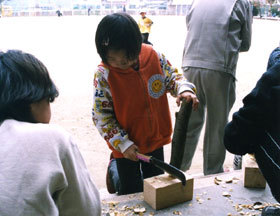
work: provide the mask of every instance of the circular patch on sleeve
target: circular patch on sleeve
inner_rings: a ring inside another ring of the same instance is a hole
[[[163,95],[165,91],[164,77],[160,74],[154,74],[148,81],[148,91],[150,96],[156,99]]]

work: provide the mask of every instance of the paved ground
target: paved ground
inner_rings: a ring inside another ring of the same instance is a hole
[[[167,216],[173,215],[196,216],[206,215],[211,216],[235,216],[239,215],[256,216],[260,216],[262,208],[269,205],[276,205],[277,203],[271,194],[269,186],[264,189],[250,188],[245,188],[243,180],[243,171],[237,171],[194,179],[194,187],[192,200],[169,206],[169,207],[157,210],[153,209],[145,200],[144,193],[138,193],[121,196],[103,196],[102,206],[103,214],[104,216],[115,215],[138,215],[134,212],[142,210],[144,215],[150,216],[154,215]],[[169,196],[176,196],[169,191],[169,193],[165,192],[161,192],[161,196],[164,196],[165,203],[170,203]],[[218,179],[219,185],[214,183],[216,178]]]
[[[92,80],[95,67],[100,61],[95,48],[94,41],[95,31],[98,23],[102,17],[100,16],[83,16],[65,17],[44,17],[0,18],[0,49],[19,49],[36,55],[48,68],[50,73],[60,90],[60,95],[53,105],[52,109],[53,111],[52,123],[59,124],[71,133],[77,141],[90,172],[99,189],[105,188],[105,176],[109,155],[109,151],[104,141],[100,136],[92,124],[91,119],[92,93]],[[237,95],[236,102],[232,110],[235,111],[242,105],[241,100],[254,86],[258,79],[265,70],[268,57],[270,52],[279,44],[280,38],[280,22],[268,20],[254,20],[253,27],[253,35],[252,46],[249,52],[240,55],[237,71]],[[155,49],[164,53],[173,65],[180,67],[182,55],[183,46],[186,33],[185,20],[184,16],[151,16],[154,23],[150,37],[150,41],[154,44]],[[200,142],[191,169],[189,173],[202,173],[202,143],[200,138]],[[170,104],[172,115],[178,109],[173,98],[170,97]],[[231,169],[232,163],[232,155],[228,154],[226,159],[225,166]],[[170,154],[170,145],[165,150],[166,161],[169,162]]]

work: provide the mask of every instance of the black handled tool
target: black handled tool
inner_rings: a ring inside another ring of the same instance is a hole
[[[186,184],[186,178],[183,172],[177,168],[160,160],[155,158],[155,157],[145,155],[138,153],[137,154],[137,158],[145,162],[150,163],[161,169],[166,172],[180,180],[185,187]]]

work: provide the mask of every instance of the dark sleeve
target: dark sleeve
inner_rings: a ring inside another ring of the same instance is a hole
[[[280,47],[278,47],[274,49],[270,55],[269,58],[267,66],[267,70],[269,69],[276,64],[278,64],[279,61],[280,63]]]
[[[263,127],[262,123],[262,117],[260,117],[261,111],[256,105],[250,101],[247,103],[244,102],[244,106],[237,112],[233,114],[232,121],[227,124],[225,128],[224,141],[225,146],[228,151],[234,154],[243,155],[247,153],[254,153],[254,146],[260,137],[262,132]],[[249,94],[244,100],[246,99],[250,100],[252,96]],[[259,119],[254,118],[253,115],[259,115]]]
[[[276,68],[274,67],[263,75],[257,83],[256,87],[243,99],[243,107],[239,109],[239,111],[233,114],[232,121],[227,124],[225,128],[224,141],[225,146],[228,151],[235,154],[242,155],[249,153],[254,153],[255,145],[259,145],[265,135],[265,131],[269,128],[273,119],[273,102],[271,98],[271,90],[273,86],[279,85],[280,77],[280,64]]]

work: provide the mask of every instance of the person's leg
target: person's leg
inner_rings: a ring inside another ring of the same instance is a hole
[[[149,40],[149,33],[146,33],[146,40],[147,44],[153,45]]]
[[[129,194],[143,191],[143,183],[142,176],[140,168],[140,161],[136,162],[128,159],[122,158],[116,158],[116,162],[119,176],[120,190],[118,193],[120,195]]]
[[[164,171],[151,164],[144,162],[141,161],[141,167],[144,179],[147,178],[159,175],[164,174]],[[152,156],[160,160],[164,161],[164,156],[163,147],[152,152],[147,154],[147,155]]]
[[[148,42],[148,38],[149,34],[147,33],[142,33],[142,42],[146,44],[150,44]]]
[[[184,76],[191,82],[195,84],[197,91],[197,97],[200,102],[199,107],[198,105],[198,110],[192,112],[190,117],[189,122],[186,141],[185,142],[185,146],[184,155],[181,167],[181,170],[185,171],[190,169],[190,168],[192,161],[198,142],[202,127],[203,127],[205,115],[205,104],[204,93],[201,85],[200,74],[200,69],[198,68],[189,68],[185,70],[184,71]]]
[[[218,72],[210,70],[205,69],[202,74],[202,80],[203,92],[205,92],[206,104],[207,110],[207,114],[205,130],[203,151],[204,159],[204,174],[206,175],[218,173],[223,171],[223,166],[226,154],[226,150],[223,142],[224,130],[225,126],[228,121],[228,116],[231,109],[235,100],[235,80],[233,76],[222,72]]]

